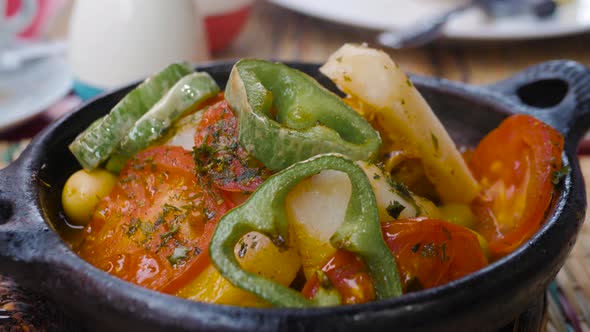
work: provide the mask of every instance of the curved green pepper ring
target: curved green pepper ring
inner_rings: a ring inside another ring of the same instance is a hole
[[[251,154],[271,170],[281,170],[295,163],[319,154],[333,152],[342,154],[354,160],[370,160],[376,156],[382,143],[379,133],[360,115],[350,107],[339,97],[323,87],[311,77],[299,71],[284,65],[261,60],[239,60],[232,69],[225,92],[225,98],[238,115],[239,121],[238,135],[240,143]]]
[[[240,266],[234,254],[234,247],[245,234],[255,231],[265,234],[279,247],[286,247],[288,232],[288,221],[284,204],[286,196],[296,184],[305,178],[316,174],[323,170],[331,169],[346,173],[351,181],[352,191],[343,223],[330,239],[330,243],[336,248],[350,251],[357,254],[365,260],[372,278],[378,299],[400,296],[402,292],[400,280],[395,259],[383,240],[375,197],[369,181],[362,169],[349,159],[339,154],[323,154],[295,164],[274,175],[258,188],[247,201],[221,218],[216,229],[209,247],[212,262],[221,274],[234,285],[254,294],[276,306],[285,307],[304,307],[316,305],[317,302],[310,301],[294,290],[244,270]]]

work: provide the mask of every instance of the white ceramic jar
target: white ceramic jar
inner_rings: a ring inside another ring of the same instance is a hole
[[[70,24],[69,47],[69,60],[77,82],[75,88],[83,97],[87,97],[99,91],[115,87],[147,76],[173,62],[180,61],[196,62],[208,59],[208,49],[201,16],[193,0],[175,0],[171,1],[155,0],[77,0],[74,7]]]

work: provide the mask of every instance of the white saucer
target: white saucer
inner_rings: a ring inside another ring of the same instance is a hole
[[[72,75],[69,68],[64,59],[56,57],[44,59],[29,63],[16,71],[0,71],[0,130],[4,130],[19,124],[42,112],[68,94],[72,86]]]
[[[377,30],[395,30],[434,15],[466,1],[464,0],[322,0],[269,0],[276,4],[312,16],[348,25]],[[474,9],[454,18],[446,28],[444,36],[455,39],[501,40],[535,39],[539,38],[563,36],[582,32],[590,30],[590,0],[573,0],[560,6],[555,14],[550,18],[542,20],[529,15],[525,15],[489,20],[481,11]]]

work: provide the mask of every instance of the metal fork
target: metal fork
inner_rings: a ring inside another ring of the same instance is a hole
[[[469,0],[469,1],[431,18],[397,31],[388,31],[380,33],[377,37],[377,41],[382,45],[396,49],[416,47],[425,45],[440,37],[447,22],[454,17],[467,10],[476,7],[480,7],[489,17],[499,17],[520,14],[527,11],[532,10],[540,17],[547,16],[555,10],[555,4],[554,0]]]

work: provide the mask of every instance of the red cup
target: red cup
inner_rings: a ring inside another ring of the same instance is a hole
[[[38,2],[37,11],[31,23],[17,35],[20,37],[30,39],[38,38],[44,35],[52,18],[56,15],[59,9],[65,2],[65,0],[37,0]],[[17,13],[21,5],[21,0],[7,0],[6,11],[5,15],[11,16]]]
[[[247,20],[252,6],[253,0],[227,0],[223,1],[215,0],[195,0],[199,6],[204,17],[204,23],[209,43],[209,48],[211,52],[222,50],[230,44],[239,34],[242,30]]]

